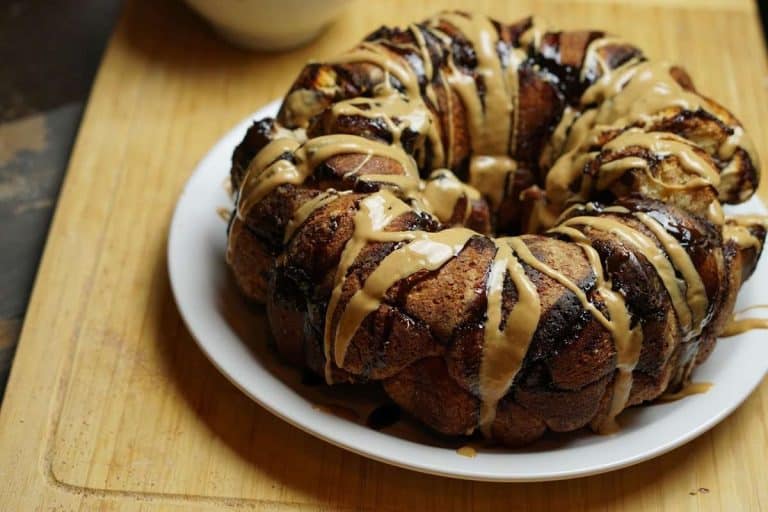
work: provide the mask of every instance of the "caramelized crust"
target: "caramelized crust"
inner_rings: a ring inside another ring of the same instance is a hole
[[[380,28],[355,48],[331,61],[306,65],[290,90],[276,119],[257,120],[233,153],[231,177],[237,208],[229,229],[228,263],[246,298],[265,303],[279,352],[294,364],[324,375],[328,383],[379,381],[392,400],[434,430],[450,436],[481,432],[504,445],[527,444],[549,431],[564,432],[589,426],[601,433],[615,428],[614,418],[625,408],[679,389],[711,351],[732,312],[738,290],[756,267],[766,233],[762,219],[725,219],[719,202],[744,202],[757,187],[759,171],[755,150],[738,121],[722,106],[696,92],[691,79],[682,68],[649,62],[637,47],[598,31],[555,32],[529,18],[507,25],[479,16],[451,11],[406,29]]]

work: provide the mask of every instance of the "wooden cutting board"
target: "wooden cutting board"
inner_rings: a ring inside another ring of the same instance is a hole
[[[662,457],[619,472],[571,481],[521,485],[473,483],[418,474],[373,462],[324,443],[284,423],[247,399],[206,360],[184,327],[172,299],[166,270],[165,243],[173,206],[195,163],[228,128],[261,105],[282,95],[305,61],[336,54],[382,23],[408,23],[460,2],[413,0],[354,4],[332,29],[308,47],[281,54],[255,54],[234,49],[219,40],[178,1],[132,2],[126,6],[102,63],[76,145],[30,305],[0,419],[0,511],[55,510],[223,510],[245,508],[268,510],[399,510],[430,511],[526,509],[687,510],[757,510],[768,505],[765,464],[768,459],[768,385],[764,383],[731,417],[702,437]],[[768,161],[766,56],[755,6],[747,0],[664,1],[474,1],[472,8],[510,21],[533,11],[564,28],[594,27],[615,31],[646,48],[649,54],[685,64],[701,88],[733,109],[754,136],[764,161]]]

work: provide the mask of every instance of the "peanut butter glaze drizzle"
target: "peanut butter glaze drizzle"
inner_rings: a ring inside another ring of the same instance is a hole
[[[755,329],[768,329],[768,319],[762,318],[752,318],[740,319],[732,318],[726,325],[723,331],[720,335],[722,337],[728,337],[737,335]]]
[[[339,366],[343,367],[347,349],[352,338],[365,318],[380,306],[386,293],[395,283],[420,271],[431,271],[436,270],[458,254],[471,237],[478,234],[474,231],[464,228],[451,228],[433,233],[418,231],[391,234],[390,240],[408,242],[392,252],[381,261],[378,266],[368,277],[360,290],[349,299],[338,321],[333,339],[335,348],[334,359]],[[376,233],[364,232],[356,233],[368,240],[375,239]]]
[[[752,249],[758,251],[762,251],[762,244],[759,238],[750,231],[750,227],[759,226],[768,231],[768,216],[760,215],[740,215],[727,217],[723,229],[723,238],[734,242],[741,250],[748,249]]]
[[[625,407],[628,401],[632,385],[632,373],[639,359],[643,337],[642,330],[638,323],[633,329],[631,325],[631,314],[627,308],[623,294],[613,290],[612,283],[606,279],[600,258],[596,250],[591,246],[590,241],[586,235],[577,229],[566,226],[557,227],[559,233],[568,237],[581,247],[596,275],[596,288],[604,302],[609,316],[601,315],[601,323],[610,333],[614,341],[617,354],[617,374],[614,379],[614,388],[610,407],[607,416],[597,428],[601,433],[611,433],[618,429],[614,419]],[[589,300],[583,291],[578,296],[583,305]],[[574,284],[568,287],[576,288]]]
[[[350,193],[350,191],[338,191],[331,189],[319,194],[306,202],[294,212],[293,216],[286,227],[284,238],[284,243],[289,242],[297,229],[317,210],[336,200],[339,197]]]
[[[560,233],[568,235],[570,231],[565,233],[562,229],[574,226],[584,226],[585,228],[608,232],[643,255],[647,261],[651,264],[659,277],[672,301],[673,307],[685,333],[690,332],[694,326],[691,308],[684,295],[684,286],[677,280],[674,267],[667,257],[663,249],[658,246],[655,241],[643,233],[630,227],[619,219],[605,216],[598,217],[588,216],[579,216],[568,219],[549,231],[553,233]]]
[[[758,226],[768,230],[768,216],[756,215],[740,215],[726,218],[723,233],[724,240],[735,243],[740,250],[753,250],[759,254],[763,248],[760,239],[751,232],[750,227]],[[755,309],[768,309],[768,305],[755,305],[738,312],[733,313],[728,320],[719,336],[724,337],[735,336],[754,329],[768,329],[768,318],[739,318],[742,314]]]
[[[354,232],[343,249],[333,282],[333,287],[326,311],[324,335],[325,373],[326,380],[329,384],[333,383],[332,366],[335,356],[331,359],[331,350],[334,339],[335,331],[332,327],[334,314],[339,302],[347,272],[361,251],[371,239],[367,237],[375,236],[375,241],[403,241],[410,235],[399,233],[392,233],[383,231],[393,220],[409,211],[410,207],[385,190],[375,194],[372,194],[361,201],[359,209],[354,218]]]
[[[510,158],[511,144],[516,138],[518,87],[518,68],[528,55],[523,48],[509,46],[509,51],[502,56],[498,54],[499,35],[489,18],[458,13],[444,13],[419,26],[413,24],[410,28],[415,43],[406,46],[421,57],[425,84],[422,91],[417,72],[401,55],[374,41],[365,41],[354,49],[330,61],[331,64],[364,63],[374,65],[383,71],[385,78],[374,88],[374,98],[356,98],[339,102],[330,109],[333,116],[350,115],[383,119],[390,128],[395,144],[399,143],[404,127],[429,140],[432,153],[432,168],[449,166],[453,159],[449,149],[453,146],[453,133],[446,134],[448,143],[445,148],[436,113],[426,104],[437,105],[433,83],[437,81],[445,84],[461,99],[470,133],[471,153],[469,183],[497,207],[505,195],[504,183],[508,174],[516,169],[516,163]],[[451,47],[451,38],[439,28],[445,22],[461,32],[471,44],[478,59],[473,76],[459,69],[449,49],[446,67],[434,68],[422,30],[427,31],[447,49]],[[291,122],[307,124],[309,119],[320,112],[316,98],[302,88],[288,95],[286,113]],[[519,37],[522,44],[539,44],[542,28],[533,22],[530,28]],[[454,95],[449,93],[445,96],[450,105],[443,114],[452,117],[454,109],[450,104]],[[390,77],[394,77],[405,91],[401,93],[392,85]],[[420,138],[417,144],[419,154],[424,155],[424,139]],[[484,84],[484,95],[478,89],[478,79]],[[455,122],[451,119],[446,125],[450,131]]]
[[[669,188],[688,188],[711,186],[718,190],[722,189],[721,178],[732,182],[742,170],[735,155],[739,151],[745,153],[756,168],[758,161],[753,145],[740,126],[729,127],[731,134],[712,149],[682,138],[670,133],[653,131],[654,124],[678,113],[704,111],[716,119],[721,119],[720,108],[693,92],[685,90],[673,77],[668,64],[633,59],[612,71],[594,52],[603,45],[596,40],[589,46],[584,63],[598,64],[600,76],[584,93],[580,101],[582,112],[568,111],[556,128],[550,144],[554,149],[545,150],[545,155],[556,156],[546,176],[547,198],[552,209],[559,210],[569,203],[588,200],[593,182],[581,174],[585,167],[601,153],[618,153],[627,148],[642,148],[658,159],[674,158],[683,172],[694,175],[694,179],[685,184],[663,183]],[[597,190],[606,187],[623,173],[635,169],[648,169],[650,162],[642,158],[634,157],[617,160],[601,167],[597,179]],[[573,184],[581,183],[580,192],[575,195],[571,192]],[[728,163],[722,169],[717,161]],[[724,124],[733,125],[735,120]]]
[[[531,257],[530,252],[520,238],[503,238],[495,241],[497,249],[488,277],[486,289],[487,300],[483,350],[479,379],[479,386],[482,399],[479,424],[486,437],[491,437],[491,430],[499,401],[508,391],[521,367],[529,345],[538,326],[541,313],[541,305],[537,290],[527,276],[516,254]],[[502,319],[504,278],[508,275],[517,290],[517,300],[506,319]]]
[[[333,367],[344,368],[349,346],[365,319],[382,305],[390,289],[401,280],[423,271],[435,271],[460,253],[471,238],[483,236],[463,227],[449,227],[436,232],[390,230],[393,221],[408,212],[423,210],[445,224],[454,218],[459,201],[465,201],[464,221],[470,216],[471,202],[484,197],[495,212],[507,197],[509,176],[517,170],[514,151],[518,121],[518,69],[531,52],[540,50],[544,31],[536,22],[518,38],[519,47],[500,41],[496,26],[486,17],[447,12],[423,24],[409,27],[414,42],[400,45],[418,56],[422,66],[417,72],[410,60],[379,41],[367,41],[330,62],[334,64],[369,64],[384,74],[370,96],[334,102],[327,111],[335,121],[346,115],[376,120],[386,125],[391,143],[347,134],[322,135],[305,141],[286,130],[253,158],[238,194],[236,220],[244,223],[251,208],[282,184],[302,185],[320,164],[337,155],[362,154],[367,157],[345,176],[382,185],[359,202],[354,218],[354,229],[341,254],[325,314],[323,341],[326,382],[333,383]],[[643,341],[641,325],[633,325],[623,294],[615,290],[588,235],[593,230],[607,232],[643,256],[653,267],[668,294],[686,340],[699,335],[706,324],[709,302],[701,277],[684,247],[651,216],[618,206],[604,208],[599,215],[562,216],[553,228],[553,222],[564,210],[583,209],[595,191],[607,190],[627,172],[641,171],[649,182],[668,190],[716,189],[739,180],[738,154],[743,153],[757,166],[757,153],[739,125],[714,149],[653,128],[655,122],[673,112],[704,110],[717,118],[718,110],[700,96],[681,87],[671,75],[669,65],[634,58],[614,70],[603,58],[603,49],[623,42],[608,36],[590,42],[580,72],[584,83],[597,77],[574,107],[567,107],[544,152],[546,195],[537,224],[551,228],[549,234],[567,237],[580,246],[595,276],[595,293],[603,307],[598,308],[584,290],[567,276],[536,258],[521,237],[495,239],[496,252],[489,269],[485,289],[487,301],[477,393],[481,401],[478,425],[490,438],[499,401],[511,390],[541,319],[541,299],[525,268],[541,273],[568,289],[614,340],[617,358],[612,397],[607,416],[597,428],[606,433],[616,429],[615,417],[626,407]],[[453,165],[454,120],[440,124],[435,83],[448,86],[448,110],[439,114],[453,117],[452,92],[461,100],[470,136],[469,185],[444,168]],[[341,300],[348,274],[364,247],[377,241],[397,244],[350,297]],[[310,120],[324,110],[316,92],[298,88],[285,99],[285,118],[294,125],[306,128]],[[284,231],[285,244],[315,212],[349,191],[326,190],[298,207]],[[446,24],[461,33],[474,50],[477,65],[471,72],[456,64]],[[399,163],[401,174],[357,174],[373,156],[387,158]],[[742,247],[759,246],[759,241],[746,227],[733,222],[724,226],[724,234]],[[659,160],[674,160],[685,177],[669,183],[652,171]],[[441,44],[447,56],[442,66],[435,66],[424,33]],[[504,283],[508,277],[516,289],[516,300],[504,319]],[[601,160],[596,175],[589,177],[582,171],[601,154],[618,156]],[[709,220],[720,226],[725,222],[718,202],[708,210]],[[406,131],[417,140],[408,152],[402,147]],[[427,181],[421,179],[418,171],[435,170]],[[644,153],[623,153],[629,148],[641,149]],[[499,53],[498,44],[506,44],[509,51]],[[428,154],[431,169],[423,168]]]
[[[689,396],[706,393],[708,391],[712,388],[713,384],[709,382],[690,382],[677,392],[673,393],[663,393],[657,400],[661,402],[673,402]]]
[[[768,329],[768,318],[739,318],[740,316],[749,311],[757,309],[768,309],[768,305],[755,305],[738,312],[734,312],[729,319],[720,335],[722,337],[728,337],[738,335],[753,329]]]
[[[451,55],[448,61],[449,70],[447,81],[452,90],[461,98],[467,116],[472,152],[469,167],[469,183],[488,199],[493,209],[497,209],[507,194],[506,187],[507,176],[515,171],[517,164],[509,157],[516,134],[518,107],[518,67],[528,57],[523,49],[512,47],[502,57],[497,50],[498,34],[496,29],[488,18],[457,13],[444,13],[427,24],[444,40],[446,46],[450,46],[450,37],[439,30],[440,23],[447,23],[459,30],[471,43],[477,57],[477,66],[474,71],[475,76],[467,74],[458,68]],[[533,23],[531,28],[521,36],[521,40],[537,39],[531,35],[539,28]],[[484,96],[478,89],[478,78],[484,85]]]
[[[452,173],[445,168],[432,173],[424,186],[420,198],[426,211],[432,212],[445,225],[453,216],[457,205],[463,197],[466,201],[465,209],[462,218],[465,223],[471,212],[472,201],[476,201],[481,199],[479,192],[474,188],[463,183]]]

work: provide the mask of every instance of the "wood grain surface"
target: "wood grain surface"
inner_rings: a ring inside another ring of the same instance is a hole
[[[387,466],[340,450],[287,425],[247,399],[208,363],[184,328],[170,293],[164,249],[173,206],[192,168],[218,138],[236,122],[270,100],[281,96],[306,60],[336,54],[382,23],[406,23],[460,2],[417,0],[357,3],[325,34],[308,47],[281,54],[255,54],[234,49],[219,40],[177,1],[129,2],[102,63],[77,141],[27,315],[0,420],[0,511],[55,510],[405,510],[412,511],[505,510],[760,510],[768,506],[765,464],[768,459],[768,386],[764,383],[731,417],[702,437],[660,458],[610,474],[569,481],[534,484],[473,483],[423,475]],[[685,64],[702,90],[726,104],[740,117],[754,137],[764,161],[768,161],[766,57],[754,4],[748,1],[652,2],[602,0],[590,2],[475,0],[472,8],[509,21],[534,11],[563,28],[599,27],[620,33],[645,48],[650,55]]]

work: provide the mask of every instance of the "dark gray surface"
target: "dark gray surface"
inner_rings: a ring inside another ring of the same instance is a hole
[[[85,103],[104,48],[119,13],[120,0],[0,1],[0,143],[0,397],[4,388],[18,335],[58,194]]]
[[[73,102],[84,102],[88,94],[106,42],[119,13],[121,0],[1,0],[0,5],[0,60],[3,64],[0,73],[0,122],[14,119],[42,112]]]

